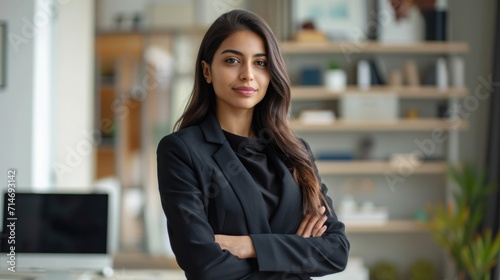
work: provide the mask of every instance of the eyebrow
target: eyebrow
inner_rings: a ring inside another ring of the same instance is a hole
[[[221,55],[225,53],[232,53],[240,56],[244,56],[245,55],[241,52],[233,49],[227,49],[223,51],[222,50]],[[254,54],[253,57],[267,57],[266,53],[256,53],[258,54]]]

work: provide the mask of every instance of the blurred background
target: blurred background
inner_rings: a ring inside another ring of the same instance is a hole
[[[453,191],[461,186],[447,176],[449,164],[468,163],[478,171],[489,171],[487,180],[498,181],[500,161],[499,147],[500,129],[498,89],[500,81],[499,2],[492,0],[470,1],[311,0],[99,0],[0,0],[0,169],[2,173],[11,168],[17,169],[17,191],[86,191],[103,190],[113,194],[113,252],[115,268],[140,269],[173,269],[177,267],[168,242],[166,223],[159,199],[156,175],[156,147],[161,137],[171,132],[174,123],[180,115],[192,90],[194,63],[202,36],[214,19],[231,9],[247,9],[259,14],[267,21],[280,41],[292,82],[291,128],[310,143],[320,170],[340,218],[345,221],[352,246],[349,276],[330,279],[368,279],[368,271],[372,272],[370,279],[377,279],[377,271],[396,271],[399,279],[440,279],[455,275],[454,260],[433,236],[438,230],[429,225],[429,209],[438,204],[455,204]],[[486,207],[481,225],[498,231],[499,220],[498,193],[489,193],[482,198]],[[8,186],[2,178],[2,189]]]

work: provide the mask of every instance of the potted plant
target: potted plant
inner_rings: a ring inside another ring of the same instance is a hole
[[[399,279],[398,272],[396,265],[388,261],[378,261],[370,270],[370,280],[395,280]]]
[[[324,80],[325,86],[328,90],[336,92],[339,92],[345,90],[347,82],[346,72],[342,69],[340,67],[337,61],[332,60],[329,64],[328,68],[325,74]]]
[[[409,274],[410,280],[434,280],[438,279],[436,270],[432,262],[425,260],[418,260],[411,265]]]
[[[479,231],[479,227],[484,217],[487,198],[490,193],[497,188],[493,183],[488,183],[485,174],[478,175],[470,165],[466,165],[461,168],[450,166],[449,171],[450,177],[458,187],[458,191],[454,193],[454,203],[447,206],[439,205],[432,209],[432,217],[430,221],[431,230],[434,238],[449,254],[453,259],[458,277],[458,279],[465,279],[466,272],[474,280],[490,280],[490,270],[495,266],[498,255],[500,251],[500,233],[493,235],[490,229],[486,229],[482,232]]]

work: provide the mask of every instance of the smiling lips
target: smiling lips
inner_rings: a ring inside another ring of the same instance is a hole
[[[257,91],[256,89],[252,87],[240,86],[241,87],[237,87],[233,88],[233,90],[242,95],[249,96],[253,94]]]

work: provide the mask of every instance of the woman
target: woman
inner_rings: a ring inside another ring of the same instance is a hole
[[[197,56],[194,88],[186,110],[176,124],[177,131],[161,139],[157,152],[159,188],[163,208],[167,218],[170,241],[178,263],[189,279],[303,279],[342,271],[346,265],[349,248],[342,223],[337,220],[326,187],[320,181],[310,150],[306,142],[294,136],[286,123],[290,99],[290,83],[277,41],[269,27],[260,17],[248,11],[234,10],[219,17],[208,30],[203,39]]]

